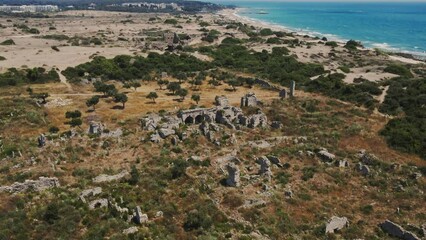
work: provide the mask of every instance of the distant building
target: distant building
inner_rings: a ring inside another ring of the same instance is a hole
[[[30,12],[34,13],[41,12],[54,12],[59,11],[59,10],[58,6],[54,5],[25,5],[15,6],[7,5],[4,5],[0,6],[0,12]]]

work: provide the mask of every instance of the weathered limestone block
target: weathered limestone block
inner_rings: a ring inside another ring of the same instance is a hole
[[[359,172],[364,176],[366,176],[370,174],[370,170],[368,166],[364,165],[361,163],[357,163],[356,167]]]
[[[383,231],[394,237],[396,237],[405,240],[420,240],[420,238],[418,237],[413,233],[405,230],[404,228],[397,224],[389,220],[386,220],[386,221],[382,223],[379,225]]]
[[[320,151],[317,152],[317,155],[322,161],[327,162],[329,163],[334,161],[336,157],[334,154],[328,152],[328,150],[324,148],[321,148]]]
[[[326,226],[326,233],[333,233],[336,231],[340,230],[349,225],[349,222],[347,218],[345,217],[339,217],[333,216],[328,222]]]
[[[161,130],[160,128],[158,132],[160,136],[160,137],[164,139],[171,135],[174,135],[176,133],[175,130],[168,128],[161,128]]]
[[[263,156],[259,158],[258,157],[257,161],[260,166],[259,175],[266,177],[269,182],[272,178],[271,163],[267,157]]]
[[[157,132],[156,132],[150,135],[150,141],[155,143],[159,143],[162,139],[159,133]]]
[[[234,187],[238,187],[241,185],[240,180],[240,171],[238,167],[234,163],[230,163],[228,164],[227,165],[228,177],[226,180],[226,184],[229,186]]]
[[[89,123],[89,127],[88,132],[90,134],[95,134],[99,135],[103,133],[104,129],[104,125],[102,123],[98,122],[95,122],[93,121]]]
[[[133,234],[137,232],[138,232],[138,228],[135,226],[128,228],[122,231],[122,233],[126,235]]]
[[[261,127],[266,127],[267,125],[267,118],[265,114],[263,113],[258,113],[260,114],[255,114],[250,116],[249,119],[248,127],[252,128]]]
[[[222,96],[216,96],[215,99],[215,105],[217,106],[224,107],[229,106],[229,102],[227,98],[228,97]]]
[[[143,214],[140,207],[138,205],[135,210],[134,216],[133,219],[135,222],[135,223],[140,224],[148,222],[148,218],[147,214]]]
[[[250,106],[254,107],[258,105],[258,101],[256,95],[253,93],[249,93],[247,94],[241,98],[241,107],[250,107]]]

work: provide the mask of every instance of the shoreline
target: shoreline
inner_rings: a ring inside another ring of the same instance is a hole
[[[238,14],[241,10],[248,9],[239,7],[240,8],[229,9],[225,9],[218,12],[218,14],[222,15],[226,18],[230,20],[241,22],[247,24],[252,25],[259,28],[269,28],[274,31],[284,31],[288,33],[294,33],[295,36],[302,37],[306,35],[313,39],[316,37],[326,37],[330,41],[335,41],[340,45],[344,45],[348,41],[337,37],[333,34],[326,34],[318,32],[316,33],[320,36],[316,36],[310,32],[298,31],[285,26],[268,22],[253,18],[242,16]],[[418,56],[422,58],[417,58],[416,55],[410,52],[396,51],[391,51],[391,50],[378,47],[365,47],[364,45],[363,49],[373,51],[376,49],[378,49],[382,51],[388,55],[390,59],[410,64],[426,64],[426,56]]]

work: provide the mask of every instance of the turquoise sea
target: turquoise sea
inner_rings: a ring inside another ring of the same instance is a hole
[[[260,21],[282,26],[290,30],[316,36],[326,36],[328,39],[346,41],[350,39],[354,39],[362,42],[366,47],[386,49],[392,51],[410,53],[426,59],[426,2],[420,3],[407,2],[393,3],[359,3],[354,2],[350,3],[334,2],[279,2],[257,1],[218,1],[215,3],[226,4],[231,4],[242,8],[237,12],[240,16],[253,19]]]

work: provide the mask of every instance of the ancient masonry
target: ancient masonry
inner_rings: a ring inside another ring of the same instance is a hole
[[[155,131],[150,137],[151,142],[160,142],[161,140],[173,135],[177,135],[176,129],[178,129],[181,124],[193,125],[191,124],[201,124],[200,128],[203,134],[213,142],[214,142],[213,132],[220,129],[216,124],[221,124],[226,126],[231,129],[236,129],[240,127],[247,127],[251,128],[262,127],[267,127],[268,123],[266,115],[260,111],[256,114],[245,116],[240,108],[228,105],[228,100],[222,96],[218,96],[215,100],[217,106],[212,108],[206,108],[192,109],[178,112],[176,115],[160,116],[156,114],[150,114],[141,119],[141,124],[144,129],[148,131]],[[244,101],[244,106],[256,106],[259,102],[254,94],[248,94],[242,98],[242,104]],[[185,133],[180,133],[179,137],[181,141],[185,137]]]

